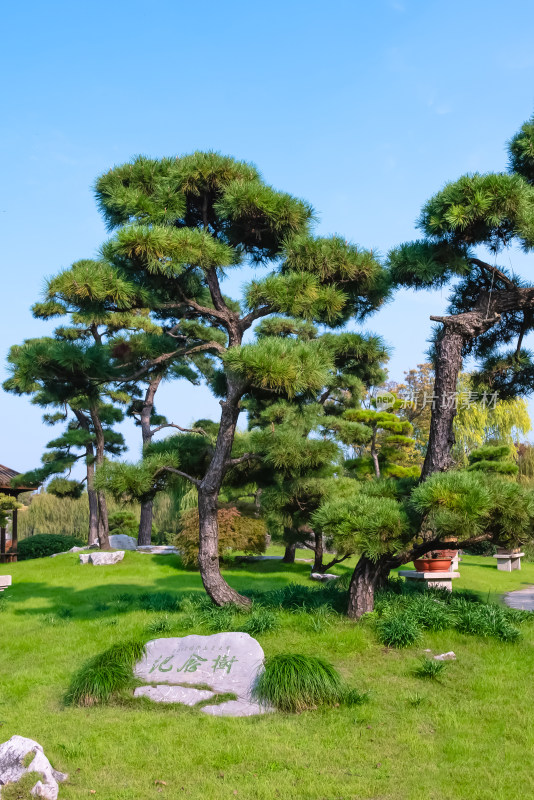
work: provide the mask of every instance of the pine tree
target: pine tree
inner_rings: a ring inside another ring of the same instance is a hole
[[[316,238],[310,234],[314,213],[310,205],[265,184],[255,167],[218,154],[197,152],[180,158],[155,160],[140,158],[109,171],[96,182],[98,203],[114,236],[103,248],[103,256],[127,282],[150,294],[146,304],[158,318],[172,326],[178,347],[134,371],[126,353],[122,361],[122,372],[132,380],[171,357],[210,354],[219,364],[209,383],[221,398],[221,416],[216,440],[204,469],[192,475],[186,471],[187,458],[182,449],[174,464],[160,462],[158,476],[167,469],[191,481],[198,489],[200,532],[199,565],[205,589],[216,604],[249,602],[225,583],[218,565],[217,522],[218,495],[227,472],[250,458],[250,454],[231,455],[242,399],[252,387],[290,396],[323,389],[335,367],[333,355],[322,342],[297,341],[271,336],[243,345],[244,335],[258,319],[282,314],[336,328],[351,319],[363,319],[381,303],[387,291],[387,274],[372,252],[347,243],[342,237]],[[221,282],[225,272],[242,264],[267,267],[269,273],[248,283],[241,303],[224,296]],[[191,323],[202,326],[200,334]]]
[[[429,442],[422,474],[423,479],[436,471],[446,470],[452,463],[451,451],[454,443],[453,423],[456,410],[453,400],[463,359],[467,354],[478,360],[481,376],[479,383],[482,390],[498,391],[501,398],[530,391],[534,369],[529,353],[523,348],[524,336],[534,329],[534,287],[504,266],[497,267],[497,259],[514,243],[530,251],[534,245],[534,117],[509,142],[509,173],[471,174],[448,184],[424,205],[418,224],[425,238],[399,246],[388,255],[392,278],[396,285],[418,289],[442,287],[455,281],[448,315],[430,318],[441,325],[435,336],[435,407],[432,414]],[[481,245],[494,254],[495,265],[479,257],[477,248]]]

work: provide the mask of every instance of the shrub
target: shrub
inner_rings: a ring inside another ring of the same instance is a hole
[[[419,677],[434,680],[438,679],[445,671],[447,665],[446,662],[430,659],[426,657],[422,657],[419,662],[418,666],[414,669],[414,674]]]
[[[422,629],[433,631],[441,631],[454,626],[455,621],[453,613],[450,607],[445,603],[439,599],[427,594],[423,594],[413,598],[410,608],[410,612],[414,619]]]
[[[511,623],[509,615],[497,605],[489,604],[457,604],[458,618],[457,629],[461,632],[484,637],[494,637],[509,642],[517,640],[521,635],[520,630]]]
[[[63,477],[56,477],[49,482],[46,492],[60,498],[67,498],[76,499],[80,498],[84,490],[84,486],[77,481],[68,479]]]
[[[272,611],[262,607],[253,610],[241,627],[241,630],[253,636],[274,631],[280,626],[280,620],[278,615]]]
[[[265,552],[266,544],[266,527],[263,520],[242,515],[236,508],[220,508],[218,512],[219,540],[219,558],[233,550],[242,551],[247,553],[258,554]],[[190,508],[182,514],[182,527],[180,533],[176,537],[176,545],[180,551],[183,563],[187,566],[198,566],[199,519],[198,508]]]
[[[139,522],[135,514],[130,511],[117,511],[109,514],[109,531],[110,535],[126,535],[136,539],[138,535]]]
[[[127,642],[115,644],[107,650],[89,660],[74,676],[65,699],[67,704],[83,706],[88,706],[108,702],[114,694],[133,685],[133,666],[144,655],[145,645],[137,640]]]
[[[149,622],[145,629],[148,634],[158,634],[165,633],[169,632],[172,628],[173,624],[168,615],[164,615]]]
[[[381,643],[389,647],[396,647],[401,648],[411,646],[421,638],[421,629],[416,619],[409,612],[404,612],[388,616],[380,620],[377,626],[378,637]]]
[[[346,689],[339,674],[332,664],[321,658],[295,654],[278,654],[266,660],[264,672],[259,676],[254,692],[256,699],[261,703],[270,704],[282,711],[297,712],[323,705],[331,705],[341,702],[346,695]]]
[[[25,560],[44,557],[69,550],[75,546],[82,547],[85,543],[81,539],[71,536],[56,534],[38,534],[29,538],[19,541],[17,550],[19,560]]]

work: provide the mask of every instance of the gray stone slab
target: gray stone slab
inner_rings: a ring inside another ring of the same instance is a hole
[[[201,690],[194,688],[178,686],[161,685],[155,686],[144,686],[136,688],[134,692],[134,697],[147,697],[155,702],[170,703],[178,703],[190,706],[193,706],[202,701],[211,699],[215,696],[214,692],[206,690]]]
[[[88,563],[96,566],[99,565],[114,565],[123,560],[124,558],[124,551],[116,551],[114,552],[96,552],[88,555],[88,561],[81,561],[81,563]],[[80,555],[80,560],[86,556]]]
[[[509,607],[522,610],[534,611],[534,585],[526,588],[508,593],[504,596],[504,601]]]
[[[114,534],[109,536],[110,547],[114,549],[125,550],[136,550],[137,546],[137,540],[134,538],[125,534]]]
[[[147,554],[160,555],[179,555],[179,552],[177,548],[171,545],[165,546],[147,545],[145,546],[139,546],[135,548],[139,552]]]
[[[259,672],[263,668],[264,654],[258,642],[245,632],[225,632],[208,636],[196,635],[155,639],[147,643],[145,657],[135,666],[134,675],[145,682],[175,684],[205,684],[217,693],[221,694],[231,692],[242,698],[249,700],[253,686]]]
[[[10,575],[2,575],[4,576],[0,576],[0,591],[3,591],[8,587],[12,585],[12,576]]]
[[[242,699],[231,700],[215,705],[209,705],[202,708],[201,711],[212,716],[228,716],[235,717],[252,716],[274,712],[274,708],[264,706],[254,702]]]

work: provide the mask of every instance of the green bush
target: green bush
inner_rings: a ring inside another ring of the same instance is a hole
[[[494,604],[461,605],[457,603],[458,620],[457,629],[461,632],[484,637],[492,637],[509,642],[517,640],[521,635],[520,631],[511,621],[505,610]]]
[[[83,706],[88,706],[108,702],[114,694],[134,684],[133,671],[134,664],[141,659],[145,650],[145,645],[137,640],[127,642],[115,644],[107,650],[91,659],[74,675],[65,699],[67,704]]]
[[[69,550],[75,546],[81,547],[85,545],[84,541],[76,537],[58,534],[38,534],[29,538],[19,541],[17,551],[19,560],[25,560],[44,557]]]
[[[446,662],[430,659],[426,657],[421,657],[418,664],[413,673],[418,677],[434,680],[436,680],[445,672],[446,666]]]
[[[407,612],[391,615],[380,620],[377,626],[378,637],[381,643],[389,647],[394,647],[401,648],[410,646],[417,642],[421,636],[421,629],[417,621],[413,615]]]
[[[297,712],[323,705],[331,705],[342,702],[347,692],[341,677],[333,665],[321,658],[295,654],[278,654],[266,660],[264,672],[259,676],[254,692],[256,699],[261,703],[270,704],[282,711]]]
[[[265,608],[261,607],[252,611],[240,629],[248,634],[253,636],[274,631],[280,626],[280,620],[278,614]]]

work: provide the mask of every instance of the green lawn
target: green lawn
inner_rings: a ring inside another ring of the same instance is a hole
[[[73,672],[88,658],[114,643],[139,634],[160,614],[128,609],[116,596],[153,591],[202,592],[199,575],[180,569],[178,558],[150,556],[127,552],[123,563],[112,567],[81,567],[73,555],[0,566],[0,571],[14,576],[5,611],[0,616],[0,742],[16,733],[39,740],[55,768],[69,772],[71,779],[60,788],[60,800],[95,796],[107,800],[142,800],[159,797],[213,800],[217,798],[343,800],[512,800],[533,798],[534,728],[531,721],[534,704],[534,625],[523,626],[523,638],[515,645],[480,639],[450,631],[426,635],[419,646],[403,651],[387,650],[376,643],[372,620],[356,624],[337,617],[329,624],[316,624],[311,614],[285,612],[281,630],[258,637],[267,655],[287,651],[323,656],[333,661],[353,686],[372,692],[367,705],[316,711],[294,716],[279,714],[247,719],[213,718],[191,709],[140,704],[82,709],[64,707],[62,699]],[[524,564],[522,572],[498,573],[494,559],[464,558],[456,585],[495,596],[534,582],[534,564]],[[270,589],[296,581],[308,584],[309,564],[283,565],[279,562],[260,562],[226,570],[226,578],[238,589]],[[450,664],[441,683],[425,682],[411,672],[423,647],[438,652],[454,649],[459,660]],[[175,635],[207,630],[186,628],[185,615],[175,614]],[[95,605],[111,601],[111,609],[97,611]],[[72,609],[72,617],[61,618],[64,608]],[[305,550],[297,556],[310,558]]]

